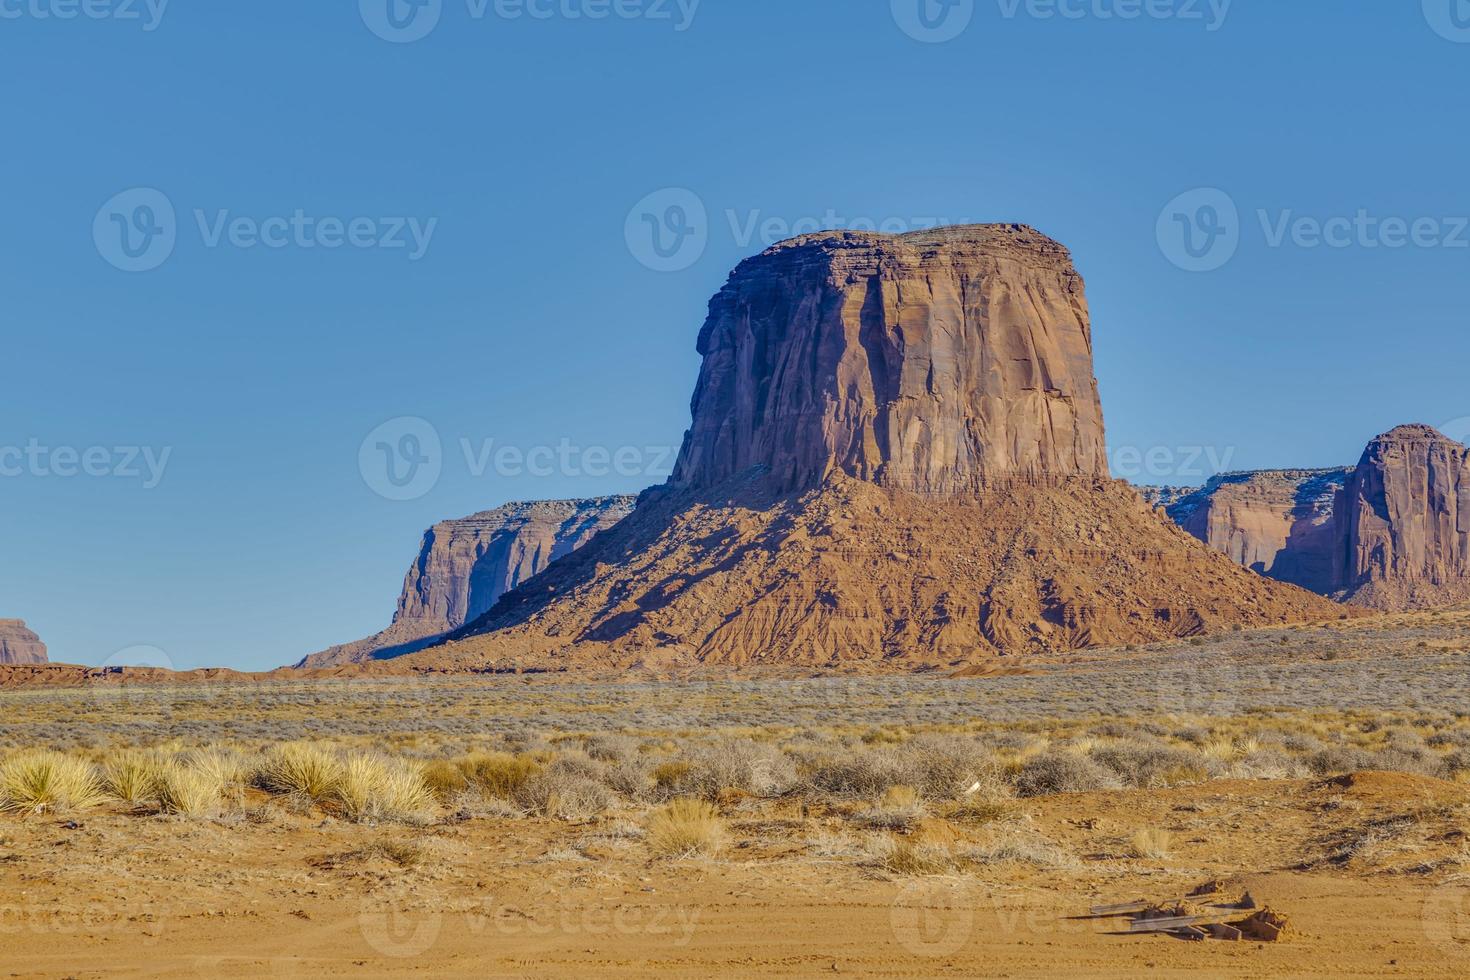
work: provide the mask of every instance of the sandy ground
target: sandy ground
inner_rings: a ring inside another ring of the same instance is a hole
[[[731,844],[716,860],[657,861],[619,817],[578,825],[542,820],[478,819],[423,828],[355,826],[308,813],[273,812],[261,821],[223,823],[95,811],[72,820],[0,817],[0,973],[15,977],[168,976],[439,976],[552,977],[745,976],[1016,977],[1458,977],[1470,974],[1470,875],[1465,874],[1464,786],[1406,775],[1367,774],[1337,781],[1231,781],[1186,788],[1061,795],[1021,802],[1012,819],[1078,858],[1062,870],[1005,863],[958,875],[892,878],[851,855],[826,856],[812,840],[842,831],[842,819],[789,804],[737,803],[730,811]],[[1118,934],[1125,920],[1075,918],[1094,903],[1180,896],[1210,877],[1221,879],[1292,918],[1289,940],[1275,944],[1206,942]],[[1174,840],[1168,859],[1130,858],[1126,841],[1142,825],[1166,829]],[[420,860],[394,860],[396,845],[408,845]],[[948,824],[962,838],[984,830]]]

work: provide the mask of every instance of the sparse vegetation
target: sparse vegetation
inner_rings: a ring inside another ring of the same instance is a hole
[[[651,851],[658,856],[677,858],[696,856],[713,856],[723,844],[725,833],[724,823],[715,807],[706,801],[694,799],[677,799],[656,810],[648,822],[646,840]]]

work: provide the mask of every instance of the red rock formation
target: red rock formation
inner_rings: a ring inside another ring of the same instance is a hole
[[[1167,513],[1188,532],[1253,571],[1329,596],[1342,590],[1346,553],[1341,546],[1341,530],[1335,518],[1337,500],[1352,471],[1348,469],[1278,470],[1223,474],[1212,479],[1202,488],[1184,492],[1165,488],[1146,495],[1150,500],[1164,503]]]
[[[1248,472],[1217,477],[1198,490],[1183,492],[1170,488],[1150,488],[1144,493],[1194,536],[1257,572],[1349,603],[1389,610],[1404,610],[1459,603],[1470,596],[1470,450],[1426,425],[1407,425],[1384,434],[1370,443],[1357,467],[1338,470]]]
[[[671,482],[683,488],[711,487],[756,465],[766,466],[781,489],[813,488],[832,469],[891,488],[931,494],[969,491],[1004,478],[1106,477],[1102,412],[1092,368],[1092,343],[1083,283],[1064,247],[1024,225],[948,228],[905,236],[841,233],[797,237],[742,263],[713,301],[697,346],[704,359],[693,403],[694,420]]]
[[[0,619],[0,665],[24,665],[48,663],[48,655],[46,646],[34,632],[27,628],[24,620],[14,619]]]
[[[1405,425],[1380,436],[1369,444],[1346,490],[1345,503],[1348,566],[1347,597],[1351,602],[1386,609],[1420,608],[1470,599],[1470,450],[1427,425]]]
[[[296,665],[303,668],[326,667],[400,655],[420,648],[486,612],[503,593],[534,576],[552,562],[585,544],[598,532],[617,523],[631,511],[636,499],[630,495],[580,500],[513,503],[466,518],[441,522],[426,532],[419,555],[407,573],[392,625],[374,636],[308,656]]]
[[[901,236],[841,233],[795,239],[742,264],[713,302],[698,344],[705,358],[693,403],[693,420],[670,485],[646,494],[630,518],[516,590],[446,644],[413,655],[406,666],[453,669],[552,669],[568,666],[799,664],[819,669],[913,669],[961,664],[977,658],[1197,635],[1238,625],[1336,617],[1339,608],[1318,596],[1250,574],[1154,514],[1127,485],[1108,480],[1083,286],[1063,247],[1027,227],[978,226]]]

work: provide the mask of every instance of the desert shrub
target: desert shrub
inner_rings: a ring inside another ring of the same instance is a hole
[[[1091,759],[1112,771],[1126,787],[1157,788],[1207,779],[1212,773],[1212,761],[1202,754],[1159,744],[1133,742],[1114,744],[1096,748],[1090,754]]]
[[[317,746],[306,743],[288,743],[274,747],[265,755],[256,774],[256,781],[262,788],[272,792],[297,794],[318,802],[332,799],[343,775],[343,764],[338,756]]]
[[[1304,760],[1292,756],[1273,748],[1266,748],[1246,755],[1234,763],[1230,770],[1230,775],[1237,778],[1276,780],[1302,778],[1310,775],[1311,771]]]
[[[105,796],[101,781],[92,763],[54,751],[41,749],[23,751],[12,756],[0,766],[0,810],[25,813],[38,813],[90,808],[103,802]]]
[[[386,820],[414,821],[422,818],[433,805],[434,797],[424,779],[420,768],[404,761],[366,753],[356,753],[347,758],[333,792],[333,797],[347,819],[357,822],[372,822]]]
[[[190,817],[204,817],[217,815],[222,808],[224,784],[216,773],[181,760],[170,760],[158,768],[157,795],[161,809],[167,813]]]
[[[982,785],[1000,783],[999,770],[990,752],[973,739],[955,736],[926,735],[917,737],[899,747],[897,763],[902,773],[923,798],[938,800],[953,800],[966,793],[979,781]]]
[[[1442,771],[1442,760],[1430,750],[1421,746],[1417,748],[1388,748],[1371,755],[1368,768],[1390,771],[1432,776],[1436,776]]]
[[[1325,748],[1314,753],[1308,758],[1307,763],[1313,774],[1320,776],[1335,775],[1372,768],[1373,757],[1368,753],[1354,747],[1338,745]]]
[[[925,817],[925,810],[915,789],[907,786],[892,786],[886,790],[877,804],[856,814],[855,821],[872,828],[899,831],[909,831]]]
[[[691,763],[681,759],[664,762],[655,766],[651,773],[655,789],[670,793],[683,783],[694,767]]]
[[[1026,797],[1058,793],[1080,792],[1121,788],[1121,782],[1114,771],[1079,753],[1052,751],[1026,761],[1015,775],[1016,792],[1021,796]]]
[[[526,755],[516,755],[500,752],[475,753],[460,760],[458,764],[468,782],[488,795],[505,799],[513,798],[542,767],[538,762]]]
[[[574,758],[565,758],[557,760],[528,778],[512,795],[512,802],[534,814],[566,820],[584,820],[603,812],[613,803],[613,795],[609,787],[588,772],[600,774],[595,767],[591,768]]]
[[[586,740],[583,745],[583,751],[594,760],[607,763],[622,763],[636,756],[638,751],[638,744],[634,739],[619,735],[597,735]]]
[[[679,794],[715,800],[725,791],[734,791],[760,797],[775,797],[789,791],[796,784],[796,770],[793,761],[773,746],[742,739],[725,739],[713,744],[696,747],[685,759],[689,767],[666,788]]]
[[[718,852],[724,841],[724,823],[715,807],[705,800],[689,799],[678,799],[672,801],[654,813],[648,820],[646,840],[651,851],[656,855],[674,858],[682,858],[697,855],[711,856]]]
[[[105,791],[122,802],[134,806],[140,806],[156,800],[164,762],[156,753],[142,750],[128,749],[113,753],[104,761],[102,783]]]

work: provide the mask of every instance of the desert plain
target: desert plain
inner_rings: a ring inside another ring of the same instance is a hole
[[[1470,610],[1339,619],[1053,657],[968,676],[583,678],[561,676],[411,677],[18,688],[0,692],[0,957],[6,976],[470,976],[1453,977],[1470,972],[1470,713],[1462,705],[1470,664]],[[1174,905],[1209,882],[1218,890],[1191,908],[1228,923],[1253,913],[1225,910],[1244,897],[1288,921],[1276,942],[1129,933],[1129,915],[1089,916],[1092,907],[1136,901]]]

